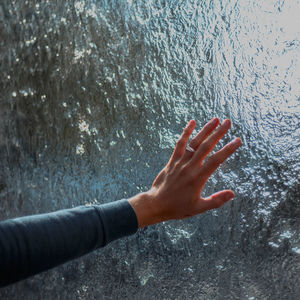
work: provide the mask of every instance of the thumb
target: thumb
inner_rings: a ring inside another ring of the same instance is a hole
[[[205,198],[206,202],[208,207],[207,210],[212,209],[218,208],[222,206],[227,202],[231,200],[235,195],[233,191],[229,190],[224,190],[213,194],[207,198]]]

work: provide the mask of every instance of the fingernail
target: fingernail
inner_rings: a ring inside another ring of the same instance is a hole
[[[195,120],[190,120],[188,124],[188,127],[191,127],[193,125],[194,121]]]
[[[213,118],[211,122],[212,125],[216,125],[218,122],[218,118]]]
[[[241,139],[240,138],[236,138],[232,143],[235,145],[237,145],[241,144]]]
[[[231,120],[227,119],[225,120],[224,120],[222,125],[229,126],[230,125],[230,121]]]
[[[226,197],[226,201],[229,201],[233,199],[234,197],[234,195],[228,194]]]

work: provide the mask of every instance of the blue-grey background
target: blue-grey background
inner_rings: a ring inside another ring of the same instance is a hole
[[[220,209],[183,221],[175,221],[150,227],[82,258],[4,289],[0,290],[0,299],[300,299],[300,189],[299,185],[300,105],[300,1],[254,1],[246,0],[214,1],[172,0],[132,1],[128,0],[34,1],[0,0],[0,215],[1,219],[86,204],[110,202],[148,189],[157,174],[167,161],[182,129],[188,120],[195,119],[199,129],[213,116],[232,119],[232,129],[217,149],[236,136],[241,136],[244,145],[220,169],[206,185],[205,195],[228,187],[236,192],[235,200]]]

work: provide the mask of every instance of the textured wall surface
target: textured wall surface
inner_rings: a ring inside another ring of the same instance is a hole
[[[217,149],[236,136],[242,137],[243,147],[225,163],[208,183],[204,193],[208,194],[228,187],[236,192],[236,199],[221,209],[189,219],[152,226],[80,259],[0,290],[0,299],[300,299],[300,189],[299,182],[300,160],[300,1],[260,1],[236,0],[224,1],[162,0],[142,1],[108,0],[26,1],[0,0],[0,219],[53,210],[91,203],[104,203],[131,196],[150,187],[156,175],[167,161],[184,124],[192,118],[198,122],[198,129],[214,116],[231,119],[233,124],[231,131]]]

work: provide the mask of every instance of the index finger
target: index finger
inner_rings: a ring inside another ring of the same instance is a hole
[[[183,131],[182,135],[181,136],[177,142],[169,163],[171,164],[175,161],[181,158],[184,153],[188,140],[194,129],[196,125],[196,123],[194,120],[190,120],[189,122]]]

